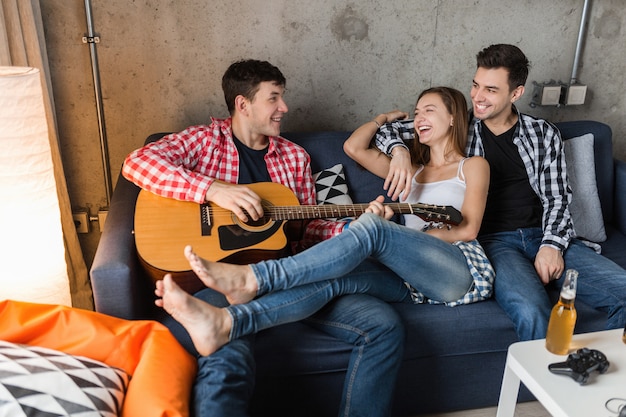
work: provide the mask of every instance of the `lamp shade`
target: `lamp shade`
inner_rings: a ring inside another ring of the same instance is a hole
[[[71,305],[71,301],[59,204],[39,70],[34,68],[18,67],[0,67],[0,300],[9,299],[41,303]]]

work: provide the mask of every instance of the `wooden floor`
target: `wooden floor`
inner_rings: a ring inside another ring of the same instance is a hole
[[[516,408],[515,417],[550,417],[550,415],[539,402],[533,401],[535,402],[526,402],[517,404]],[[496,415],[497,407],[469,410],[448,413],[424,415],[419,417],[495,417]]]

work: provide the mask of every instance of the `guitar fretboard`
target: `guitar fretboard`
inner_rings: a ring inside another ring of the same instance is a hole
[[[275,220],[293,220],[319,218],[348,217],[355,217],[365,212],[370,204],[335,205],[327,204],[326,205],[306,206],[268,206],[263,208],[267,216]],[[450,221],[450,215],[445,212],[446,208],[441,206],[421,204],[395,203],[387,203],[384,205],[389,207],[397,214],[416,214],[426,220],[437,221]]]

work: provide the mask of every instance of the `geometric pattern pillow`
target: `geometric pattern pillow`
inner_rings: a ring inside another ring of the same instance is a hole
[[[315,182],[317,204],[353,205],[352,200],[348,194],[348,188],[342,164],[338,164],[330,168],[325,169],[313,175],[313,179]]]
[[[23,345],[0,341],[0,416],[61,416],[86,417],[107,416],[114,417],[120,415],[124,397],[130,377],[122,370],[88,358],[72,355],[46,348]]]

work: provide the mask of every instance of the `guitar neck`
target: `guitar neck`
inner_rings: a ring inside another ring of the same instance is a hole
[[[327,205],[305,206],[278,206],[264,207],[264,211],[274,220],[296,220],[307,219],[326,218],[349,217],[355,217],[361,215],[369,205],[365,204],[339,205],[325,204]]]
[[[286,206],[280,207],[276,206],[264,207],[272,219],[279,220],[293,220],[325,218],[356,217],[364,213],[370,204],[362,204],[340,205],[324,204],[326,205],[304,206]],[[432,217],[441,216],[440,210],[441,206],[428,205],[419,203],[415,204],[403,203],[385,203],[384,205],[389,207],[397,214],[415,214],[421,217],[431,215]],[[433,218],[432,220],[442,220]]]

